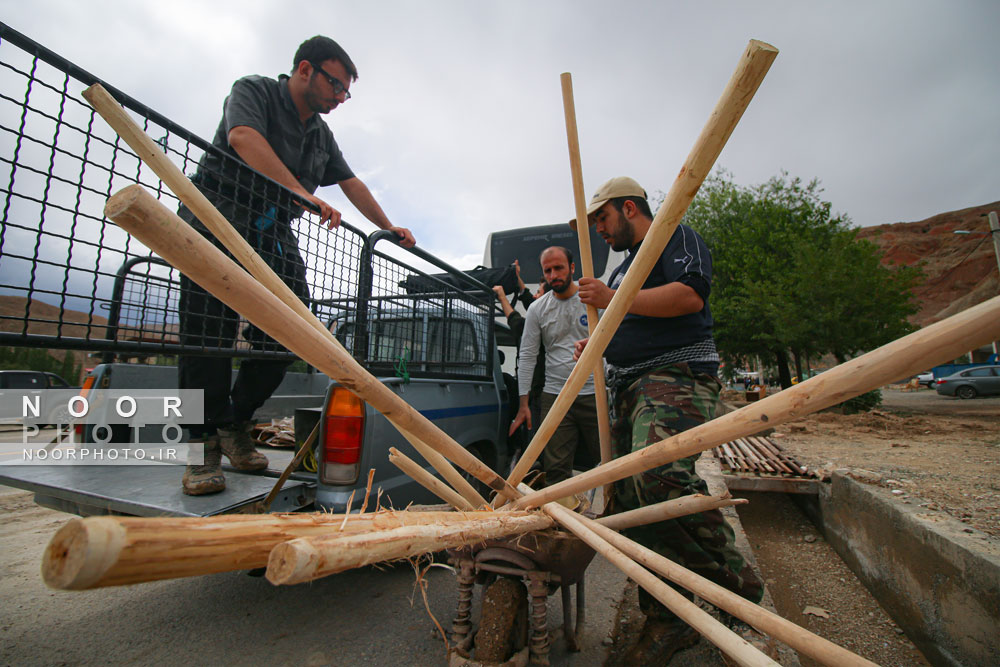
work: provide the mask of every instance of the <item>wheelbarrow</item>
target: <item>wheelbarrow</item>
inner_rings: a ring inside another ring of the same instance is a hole
[[[456,569],[458,584],[458,598],[456,615],[452,628],[453,649],[449,656],[449,667],[468,667],[494,665],[521,667],[528,664],[547,665],[550,641],[547,625],[547,598],[558,590],[561,594],[564,636],[569,652],[580,651],[579,639],[585,622],[585,597],[584,574],[595,554],[591,548],[568,532],[553,528],[515,537],[448,551],[449,561]],[[482,603],[479,628],[474,632],[471,621],[473,595],[476,584],[483,586]],[[576,618],[574,623],[570,588],[576,587]]]

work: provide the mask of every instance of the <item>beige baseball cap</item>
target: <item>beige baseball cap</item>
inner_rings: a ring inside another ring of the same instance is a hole
[[[602,185],[592,197],[586,211],[590,225],[595,223],[588,217],[600,208],[609,200],[621,197],[637,196],[647,199],[646,191],[632,178],[620,175],[609,180]],[[569,225],[576,231],[576,218],[569,220]]]

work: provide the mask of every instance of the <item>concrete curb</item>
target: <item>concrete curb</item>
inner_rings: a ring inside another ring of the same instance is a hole
[[[852,570],[928,659],[935,665],[995,665],[1000,650],[1000,544],[977,531],[971,535],[964,524],[954,519],[901,503],[883,488],[862,484],[840,471],[833,474],[831,484],[822,486],[817,501],[803,503],[825,532],[827,539]]]

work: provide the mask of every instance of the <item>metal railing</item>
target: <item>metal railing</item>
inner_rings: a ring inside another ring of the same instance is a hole
[[[442,283],[440,293],[407,294],[406,277],[423,273],[372,246],[386,234],[369,238],[346,222],[334,231],[321,226],[308,202],[126,94],[0,22],[0,345],[72,349],[100,353],[105,361],[142,356],[192,354],[242,357],[295,358],[274,342],[255,334],[242,318],[232,327],[233,313],[203,313],[181,308],[186,287],[179,273],[102,215],[106,198],[129,184],[139,183],[171,209],[192,220],[178,200],[80,96],[85,87],[100,82],[184,173],[196,173],[195,181],[275,271],[294,288],[320,319],[335,328],[351,322],[354,354],[365,366],[395,368],[408,362],[415,375],[421,371],[481,377],[492,372],[493,294],[482,284],[459,288]],[[415,248],[412,255],[456,275],[465,275]],[[416,340],[416,321],[430,322],[426,337]],[[398,322],[401,315],[410,315],[409,330]],[[193,336],[191,321],[205,329]]]

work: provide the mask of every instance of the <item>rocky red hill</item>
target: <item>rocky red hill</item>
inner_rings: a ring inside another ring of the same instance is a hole
[[[883,254],[883,264],[891,266],[905,265],[919,267],[924,273],[922,281],[913,291],[920,306],[918,313],[911,318],[916,325],[923,326],[939,320],[1000,294],[1000,275],[990,236],[981,233],[990,231],[986,215],[991,211],[1000,211],[1000,201],[988,204],[939,214],[918,222],[902,222],[862,228],[857,236],[878,245]],[[956,230],[974,231],[980,234],[954,234]]]

